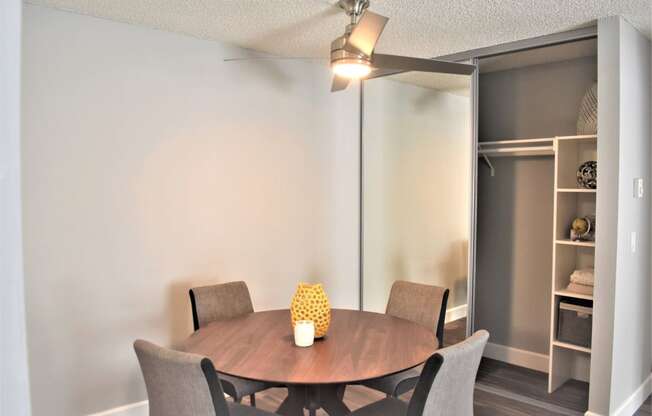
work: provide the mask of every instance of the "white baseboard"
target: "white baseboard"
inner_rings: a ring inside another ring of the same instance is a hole
[[[548,369],[549,357],[546,355],[529,351],[492,343],[488,343],[485,348],[483,356],[511,364],[531,369],[547,373]]]
[[[90,416],[149,416],[148,400],[143,401],[126,405],[117,407],[100,412],[87,415]]]
[[[646,379],[617,409],[614,413],[614,416],[632,416],[652,393],[652,373]]]
[[[614,416],[632,416],[652,393],[652,372],[641,385],[629,396],[625,402],[618,407],[616,411],[611,414]],[[603,415],[593,412],[587,411],[584,416],[603,416]]]
[[[88,416],[149,416],[148,400],[130,404],[110,409],[100,412],[87,415]],[[224,393],[225,398],[231,397]]]
[[[448,323],[459,319],[464,318],[467,316],[467,305],[465,304],[463,305],[459,305],[459,306],[448,309],[447,308],[445,319],[445,323]]]

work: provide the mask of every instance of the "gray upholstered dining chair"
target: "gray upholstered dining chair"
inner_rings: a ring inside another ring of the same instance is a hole
[[[428,328],[434,332],[438,340],[440,347],[443,346],[443,330],[449,290],[441,287],[404,281],[396,281],[392,286],[386,310],[386,314],[411,321]],[[389,396],[397,397],[415,387],[419,379],[421,372],[421,368],[413,368],[391,375],[362,382],[362,385],[385,393]]]
[[[189,292],[193,317],[194,331],[214,321],[233,318],[254,312],[253,306],[248,288],[245,282],[240,281],[193,288]],[[249,396],[251,405],[255,407],[255,393],[259,392],[274,386],[260,381],[250,380],[224,374],[219,374],[224,391],[239,404],[244,396]]]
[[[350,416],[473,416],[473,397],[475,381],[484,349],[489,338],[489,333],[484,330],[480,330],[466,340],[452,346],[439,350],[427,360],[409,403],[405,402],[394,397],[389,397],[361,408],[353,412]]]
[[[208,358],[193,354],[176,351],[161,347],[143,340],[136,340],[134,344],[134,349],[138,358],[145,382],[149,403],[149,416],[268,416],[273,414],[236,403],[227,403],[225,399],[218,375],[212,363]]]

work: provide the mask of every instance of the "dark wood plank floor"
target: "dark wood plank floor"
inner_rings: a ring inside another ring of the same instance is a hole
[[[478,374],[474,399],[474,412],[476,416],[582,416],[588,406],[588,384],[577,381],[567,382],[553,394],[547,394],[547,374],[489,359],[483,359]],[[383,394],[361,386],[349,386],[346,391],[345,402],[353,410],[383,398]],[[257,403],[259,408],[270,411],[275,411],[287,394],[284,389],[271,389],[257,395]],[[464,340],[466,323],[464,319],[447,324],[444,337],[446,346]],[[634,416],[652,416],[650,397]],[[412,393],[406,393],[401,399],[408,401]],[[316,415],[325,416],[325,412],[319,411]]]
[[[644,403],[634,416],[651,416],[652,414],[652,396],[650,396]]]

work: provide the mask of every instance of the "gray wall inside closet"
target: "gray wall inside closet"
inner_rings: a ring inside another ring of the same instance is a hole
[[[477,261],[475,316],[475,329],[489,329],[493,343],[548,355],[549,344],[550,294],[551,288],[554,163],[552,157],[512,157],[491,159],[497,175],[492,178],[485,163],[480,159],[478,174]],[[595,56],[480,75],[479,102],[479,141],[488,140],[547,137],[575,134],[578,108],[585,92],[597,79],[597,66]]]

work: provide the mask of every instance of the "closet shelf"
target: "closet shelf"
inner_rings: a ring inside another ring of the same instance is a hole
[[[563,348],[590,354],[592,349],[584,347],[556,340],[553,343],[553,345],[560,348]]]
[[[597,139],[597,134],[592,134],[594,135],[584,135],[564,136],[557,136],[556,139],[559,140],[593,140]]]
[[[576,188],[559,188],[558,187],[557,192],[566,193],[589,193],[596,194],[596,189]]]
[[[555,151],[554,146],[554,138],[542,138],[538,139],[520,139],[492,141],[482,141],[478,143],[478,151],[480,156],[507,157],[530,156],[543,156],[554,155]]]
[[[563,289],[561,290],[557,290],[553,293],[558,296],[561,296],[571,298],[589,300],[593,300],[593,295],[587,295],[574,292],[567,290]]]
[[[479,149],[479,154],[496,157],[509,157],[532,156],[547,156],[554,155],[554,148],[551,146],[535,146],[531,147],[507,147],[505,148]]]
[[[573,241],[569,239],[557,239],[555,244],[567,245],[585,247],[595,247],[595,242],[591,241]]]
[[[549,138],[545,138],[523,139],[506,139],[494,141],[481,140],[479,143],[480,146],[488,146],[516,144],[537,144],[548,143],[552,144],[555,138],[551,137]]]

